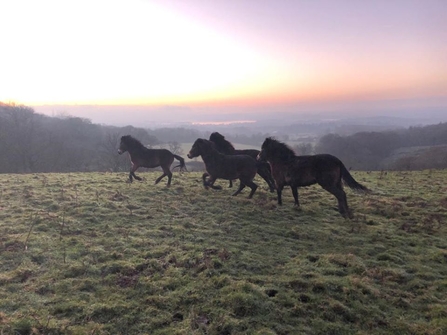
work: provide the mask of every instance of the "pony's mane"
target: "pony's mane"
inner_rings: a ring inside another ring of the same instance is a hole
[[[224,136],[217,132],[213,132],[210,136],[209,140],[214,143],[217,149],[223,153],[228,154],[232,154],[235,150],[234,146],[227,140],[226,140]]]
[[[136,148],[146,148],[140,141],[130,135],[126,135],[121,137],[121,141],[123,141],[124,142],[126,146]]]
[[[295,152],[286,144],[272,137],[267,137],[263,145],[263,149],[270,150],[268,151],[272,152],[278,157],[285,160],[288,160],[296,156]]]
[[[201,138],[197,140],[201,140],[201,142],[205,144],[205,146],[210,148],[215,151],[219,152],[220,151],[216,148],[216,144],[212,141],[202,138]]]

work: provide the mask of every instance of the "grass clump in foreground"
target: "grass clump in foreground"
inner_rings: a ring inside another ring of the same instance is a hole
[[[247,191],[235,198],[222,180],[223,191],[204,190],[198,173],[175,174],[170,189],[161,184],[153,185],[158,173],[144,173],[145,181],[126,185],[126,174],[93,173],[0,175],[0,331],[4,334],[367,334],[441,334],[447,327],[447,171],[423,171],[421,172],[355,173],[356,179],[376,192],[370,195],[359,195],[347,190],[349,204],[355,214],[354,221],[345,220],[336,212],[336,199],[318,186],[300,189],[301,210],[294,208],[291,191],[285,190],[283,207],[276,206],[275,195],[268,192],[262,180],[256,181],[261,186],[251,200],[246,199]]]

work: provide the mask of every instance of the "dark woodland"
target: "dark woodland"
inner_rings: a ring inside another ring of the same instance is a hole
[[[139,139],[147,148],[166,148],[176,154],[180,143],[192,143],[198,138],[207,138],[216,130],[210,129],[167,128],[147,129],[130,126],[122,127],[94,124],[87,119],[62,115],[52,117],[35,113],[33,109],[25,106],[0,104],[0,173],[78,172],[99,171],[107,171],[112,172],[129,171],[129,157],[117,153],[121,136],[128,134]],[[291,146],[299,154],[324,153],[333,154],[341,159],[349,169],[362,170],[414,170],[447,168],[447,122],[439,124],[378,132],[360,132],[347,136],[332,133],[320,137],[316,136],[308,141]],[[272,135],[286,143],[289,136],[276,131],[273,133],[245,134],[225,133],[227,140],[233,143],[247,144],[259,149],[265,138]]]

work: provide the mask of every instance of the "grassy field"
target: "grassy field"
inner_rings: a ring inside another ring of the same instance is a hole
[[[356,217],[352,221],[343,219],[336,210],[336,199],[317,186],[300,189],[301,210],[294,208],[290,189],[284,192],[284,206],[277,207],[274,194],[269,193],[263,180],[256,181],[261,186],[250,201],[247,190],[235,198],[222,180],[222,191],[205,190],[200,183],[200,173],[174,173],[172,187],[166,188],[164,179],[159,185],[152,185],[159,172],[140,173],[145,181],[126,184],[127,173],[93,173],[0,175],[0,334],[347,334],[446,334],[447,323],[447,171],[421,171],[423,172],[353,173],[356,179],[375,191],[371,195],[359,195],[348,190],[348,202]]]

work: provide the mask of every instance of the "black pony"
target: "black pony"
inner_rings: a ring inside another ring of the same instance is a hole
[[[272,175],[275,180],[276,184],[278,199],[278,204],[282,205],[281,193],[285,185],[290,185],[295,201],[295,205],[299,207],[298,194],[298,187],[303,186],[307,186],[318,183],[321,187],[335,196],[338,201],[338,210],[342,216],[352,218],[352,215],[348,207],[346,195],[343,189],[342,180],[351,188],[357,190],[367,192],[369,191],[366,187],[358,183],[352,176],[341,161],[337,157],[327,154],[322,154],[307,156],[296,156],[293,150],[283,143],[272,138],[266,138],[262,146],[258,159],[268,161],[271,167]]]
[[[239,150],[235,149],[233,145],[227,140],[226,140],[224,136],[217,132],[213,132],[210,136],[209,140],[215,144],[217,150],[222,153],[228,155],[248,155],[256,159],[260,151],[255,149],[245,149]],[[269,164],[265,162],[258,162],[258,168],[257,173],[265,180],[269,187],[270,192],[274,192],[275,188],[275,182],[271,174],[271,170]],[[230,180],[230,187],[232,187],[232,181]]]
[[[228,180],[239,179],[240,181],[240,185],[238,189],[233,195],[235,196],[240,193],[245,186],[249,186],[251,190],[248,198],[252,198],[258,186],[253,181],[257,171],[257,163],[255,159],[247,155],[225,155],[219,152],[211,141],[199,138],[194,143],[190,151],[187,155],[189,159],[196,157],[201,156],[205,164],[206,170],[202,177],[205,188],[221,189],[221,187],[213,185],[216,179],[220,178]],[[209,176],[208,180],[205,178]]]
[[[180,167],[180,171],[186,168],[184,159],[181,157],[172,153],[166,149],[147,149],[141,142],[129,135],[121,136],[120,146],[117,153],[121,154],[127,151],[129,152],[131,161],[131,167],[129,175],[129,181],[132,182],[132,177],[138,180],[142,180],[141,178],[135,175],[135,171],[140,167],[153,168],[160,166],[163,171],[163,175],[156,179],[155,183],[156,185],[160,180],[166,176],[168,176],[167,186],[170,186],[171,182],[172,174],[170,167],[175,158],[181,163],[173,168]]]

